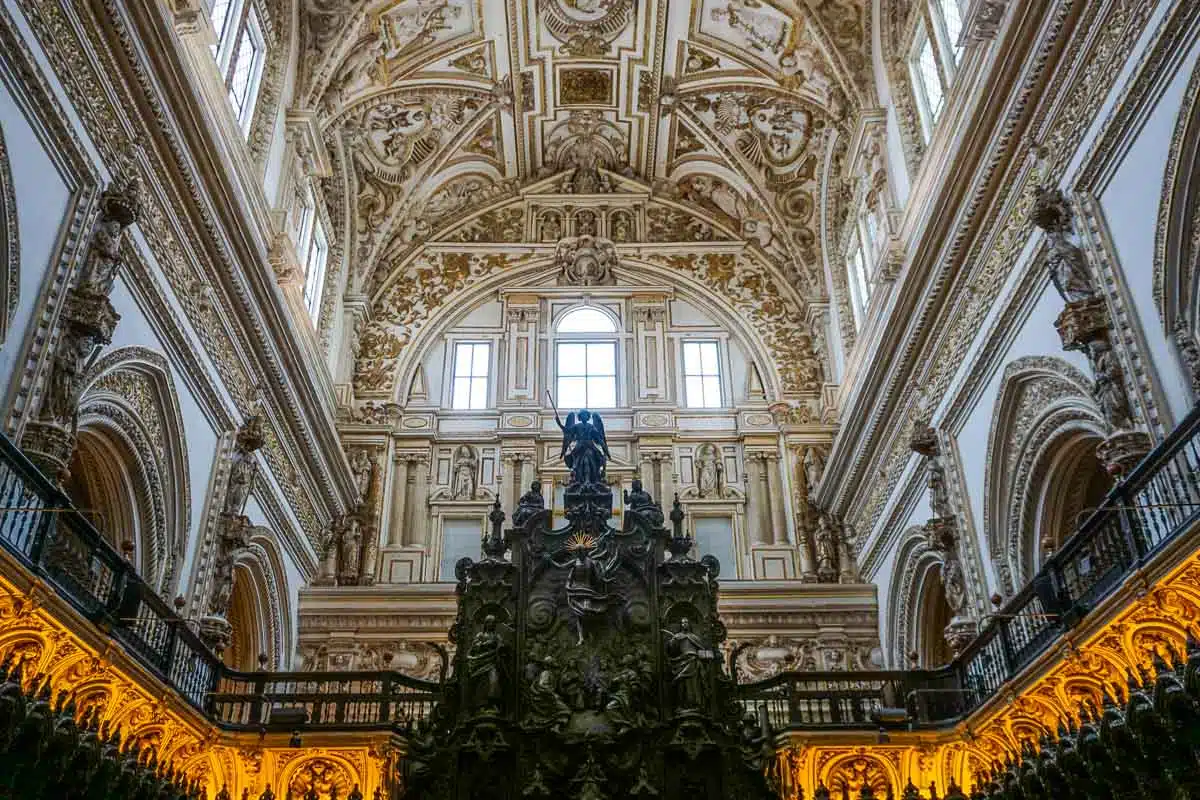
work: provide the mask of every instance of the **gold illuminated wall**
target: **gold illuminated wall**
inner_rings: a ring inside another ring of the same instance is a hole
[[[120,730],[123,743],[153,748],[160,763],[167,762],[202,780],[211,799],[224,785],[232,797],[240,797],[245,789],[256,799],[268,785],[281,799],[289,786],[299,798],[312,786],[324,799],[335,786],[343,799],[356,784],[368,799],[380,785],[385,769],[397,758],[388,734],[305,734],[302,748],[287,747],[289,736],[236,734],[220,731],[143,671],[113,643],[71,611],[45,587],[36,583],[23,590],[0,576],[0,662],[11,656],[22,660],[26,692],[49,680],[55,696],[65,691],[75,698],[79,715],[98,707],[101,721]]]
[[[819,782],[834,791],[847,783],[854,798],[864,783],[870,784],[877,797],[884,797],[890,784],[897,797],[909,781],[924,792],[935,782],[940,796],[952,780],[966,791],[970,789],[977,773],[1019,752],[1022,742],[1055,732],[1061,720],[1078,718],[1079,705],[1085,700],[1100,706],[1105,685],[1125,687],[1128,670],[1150,669],[1153,655],[1184,654],[1187,632],[1200,618],[1200,555],[1193,555],[1088,637],[1073,643],[1068,639],[1059,644],[1061,656],[1051,667],[1025,686],[1006,687],[977,715],[952,730],[935,733],[891,733],[887,744],[880,744],[875,733],[837,734],[790,734],[778,755],[787,800],[811,798]]]
[[[159,756],[207,783],[210,798],[224,785],[235,798],[247,788],[255,798],[269,785],[279,797],[290,787],[299,797],[313,785],[324,798],[335,785],[342,798],[357,784],[369,799],[398,755],[387,734],[305,734],[303,748],[288,748],[287,736],[222,733],[154,680],[88,624],[71,630],[60,620],[75,619],[73,613],[38,583],[24,591],[0,577],[0,660],[12,656],[25,658],[27,689],[48,677],[55,692],[68,691],[75,697],[80,713],[97,706],[104,721],[120,727],[124,740],[154,747]],[[1127,669],[1149,668],[1153,653],[1184,652],[1187,629],[1200,618],[1200,555],[1194,555],[1082,642],[1061,644],[1063,657],[1026,687],[1003,690],[976,718],[947,731],[932,733],[892,733],[888,742],[880,743],[873,732],[788,734],[778,755],[787,800],[811,796],[819,783],[836,790],[846,783],[854,797],[865,783],[885,797],[889,784],[896,794],[910,781],[925,792],[933,782],[941,795],[951,780],[968,790],[977,771],[1020,750],[1020,744],[1056,729],[1060,720],[1076,716],[1081,701],[1099,704],[1104,685],[1125,685]]]

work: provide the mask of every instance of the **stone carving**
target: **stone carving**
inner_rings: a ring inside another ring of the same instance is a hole
[[[474,499],[477,490],[476,483],[476,477],[478,473],[478,459],[473,448],[468,445],[460,445],[455,452],[454,467],[451,490],[451,496],[457,499]]]
[[[368,500],[373,466],[374,466],[370,451],[365,448],[360,448],[353,451],[350,460],[351,471],[353,475],[357,494],[358,502],[363,503]]]
[[[819,516],[817,530],[815,536],[815,554],[817,565],[817,575],[819,582],[826,583],[837,582],[839,576],[838,547],[839,536],[836,524],[830,514],[824,512]]]
[[[1090,352],[1095,378],[1093,393],[1108,423],[1116,430],[1129,429],[1133,425],[1131,409],[1124,385],[1123,371],[1110,343],[1104,338],[1091,343]]]
[[[584,58],[604,57],[610,54],[611,44],[628,26],[633,17],[636,0],[544,0],[538,4],[540,19],[549,33],[562,43],[561,50],[565,56]]]
[[[559,285],[588,286],[615,286],[616,278],[613,270],[618,261],[616,250],[611,240],[584,235],[559,240],[555,253],[555,264],[560,273],[557,281]]]
[[[817,446],[808,446],[805,451],[803,467],[807,488],[807,495],[811,501],[823,477],[825,466],[824,454]]]
[[[362,550],[362,534],[360,520],[354,515],[349,515],[343,523],[341,542],[339,585],[356,585],[359,581]]]
[[[555,211],[545,211],[542,215],[539,221],[539,231],[538,240],[544,242],[556,242],[562,238],[564,231],[561,214]]]
[[[546,143],[544,163],[548,172],[572,171],[561,188],[565,193],[582,194],[610,193],[613,189],[610,179],[603,171],[628,173],[626,140],[620,130],[597,111],[587,109],[572,111],[566,120],[549,132]]]
[[[1070,239],[1073,230],[1070,205],[1060,188],[1043,186],[1038,189],[1032,213],[1033,223],[1046,232],[1050,250],[1047,261],[1053,283],[1065,301],[1072,303],[1092,299],[1096,294],[1086,257],[1081,248]]]
[[[245,504],[253,488],[253,484],[258,471],[258,462],[255,453],[265,444],[264,419],[260,414],[254,414],[248,418],[236,433],[234,451],[231,457],[230,469],[223,509],[224,514],[238,516],[243,514]]]
[[[722,477],[723,469],[719,451],[714,444],[704,444],[697,450],[696,461],[696,492],[699,497],[715,496],[720,498],[722,491]]]
[[[1194,396],[1200,397],[1200,343],[1192,331],[1190,323],[1184,317],[1178,317],[1173,328],[1173,337],[1179,352],[1180,357],[1191,385],[1192,391]]]

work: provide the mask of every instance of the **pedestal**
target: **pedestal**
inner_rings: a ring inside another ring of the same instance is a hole
[[[944,630],[944,637],[956,657],[974,640],[978,633],[978,624],[974,619],[955,616]]]
[[[1153,443],[1146,433],[1138,431],[1117,431],[1106,439],[1097,447],[1096,454],[1109,474],[1118,478],[1129,473],[1152,449]]]
[[[219,657],[230,644],[232,637],[232,626],[225,618],[217,616],[205,616],[199,620],[199,634],[202,641]]]
[[[69,479],[69,466],[76,444],[76,437],[74,433],[53,422],[32,421],[27,425],[21,441],[22,448],[33,463],[49,478],[63,484]]]
[[[1061,339],[1063,349],[1069,351],[1085,351],[1090,343],[1106,336],[1110,321],[1105,301],[1101,296],[1091,299],[1069,302],[1056,320],[1055,324]]]

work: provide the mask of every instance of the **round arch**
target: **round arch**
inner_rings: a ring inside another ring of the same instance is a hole
[[[1039,550],[1045,524],[1061,528],[1063,517],[1075,515],[1086,506],[1087,495],[1081,501],[1071,493],[1076,490],[1095,492],[1091,470],[1100,468],[1097,459],[1088,464],[1082,457],[1106,436],[1107,426],[1090,393],[1090,382],[1077,368],[1055,357],[1029,357],[1016,360],[1006,368],[993,414],[986,460],[984,508],[985,535],[1003,594],[1012,594],[1030,579],[1040,562]],[[1079,484],[1071,472],[1085,466],[1089,476]],[[1062,541],[1062,532],[1047,535],[1047,542]]]
[[[117,349],[99,360],[88,373],[79,405],[78,445],[67,489],[78,506],[95,510],[94,521],[116,547],[133,545],[132,559],[140,575],[161,594],[169,597],[178,586],[178,571],[190,523],[190,485],[184,423],[167,362],[162,355],[138,346]]]
[[[1157,220],[1153,272],[1153,288],[1162,326],[1169,333],[1176,324],[1182,323],[1194,331],[1197,325],[1197,311],[1200,307],[1200,250],[1196,238],[1200,217],[1200,95],[1200,66],[1193,71],[1185,92],[1168,155]]]
[[[760,331],[725,297],[712,290],[688,273],[632,257],[623,257],[615,271],[624,278],[624,284],[635,286],[639,283],[674,286],[680,299],[699,303],[733,334],[733,338],[744,348],[751,361],[759,367],[768,401],[775,401],[784,397],[783,382],[778,371],[778,364]],[[442,314],[432,318],[430,323],[408,331],[409,339],[401,345],[395,364],[394,381],[391,388],[393,401],[404,403],[406,391],[420,366],[422,355],[431,344],[460,322],[471,309],[484,302],[502,287],[533,286],[553,275],[552,257],[546,256],[533,259],[486,276],[455,294],[453,305],[457,311],[452,314]]]
[[[909,668],[912,654],[916,654],[918,665],[923,668],[932,668],[949,662],[952,656],[943,633],[952,615],[942,585],[940,555],[928,547],[923,528],[913,525],[902,534],[890,581],[886,645],[892,667],[898,669]]]
[[[260,655],[266,657],[266,668],[270,670],[282,669],[290,662],[294,641],[287,577],[282,554],[273,533],[268,528],[255,528],[247,539],[247,545],[236,557],[234,565],[234,586],[231,598],[229,621],[233,629],[232,645],[222,654],[227,667],[242,671],[258,670]]]

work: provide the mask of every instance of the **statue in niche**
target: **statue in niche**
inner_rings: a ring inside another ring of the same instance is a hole
[[[543,242],[556,242],[563,237],[563,229],[560,215],[556,212],[546,212],[541,219],[541,226],[539,239]]]
[[[451,491],[452,497],[460,499],[473,499],[476,494],[476,480],[478,461],[473,449],[467,445],[461,445],[456,451],[455,456],[453,477]]]
[[[806,449],[804,457],[804,470],[808,493],[811,497],[818,487],[823,476],[825,466],[823,454],[818,447],[811,446]]]
[[[564,425],[555,408],[555,420],[564,436],[560,456],[572,474],[572,482],[583,485],[604,483],[607,459],[611,458],[601,417],[585,409],[568,413],[567,420]]]
[[[928,483],[930,494],[931,509],[935,518],[943,519],[951,517],[952,513],[946,481],[945,471],[938,458],[930,458]]]
[[[529,491],[522,495],[518,503],[518,507],[513,515],[513,525],[519,528],[524,526],[528,520],[545,510],[545,503],[542,491],[542,483],[536,480],[531,483]]]
[[[697,483],[697,493],[698,497],[720,496],[721,490],[720,481],[722,469],[719,452],[713,444],[705,444],[699,448],[696,459]]]
[[[503,703],[503,682],[500,665],[500,656],[503,645],[501,636],[497,629],[497,622],[494,615],[489,614],[484,618],[482,626],[473,639],[467,654],[467,661],[471,703],[473,708],[485,712],[498,713]]]
[[[817,531],[815,537],[815,553],[817,564],[818,579],[822,582],[833,582],[837,580],[838,574],[837,554],[838,546],[838,538],[833,521],[830,515],[826,513],[822,513],[819,518]]]
[[[351,516],[348,520],[348,525],[343,535],[342,544],[341,573],[342,583],[349,585],[354,585],[358,578],[361,549],[361,535],[359,519]]]
[[[685,617],[680,620],[680,630],[674,633],[668,630],[663,631],[667,638],[666,647],[672,679],[675,688],[676,704],[680,710],[701,708],[704,704],[705,696],[703,661],[716,661],[720,657],[706,645],[699,635],[692,631],[689,619]]]
[[[597,219],[595,213],[589,210],[580,210],[575,217],[575,234],[580,237],[585,236],[595,237],[597,233]]]
[[[633,224],[628,214],[620,212],[612,214],[610,229],[611,227],[611,237],[614,242],[621,243],[627,243],[633,241]]]
[[[614,246],[610,240],[587,235],[561,239],[555,251],[555,263],[560,272],[558,285],[585,286],[615,286],[616,280],[613,270],[619,261]]]
[[[651,495],[644,490],[642,481],[636,478],[632,481],[631,489],[623,494],[624,503],[627,510],[637,512],[647,519],[650,524],[656,527],[663,525],[665,517],[660,505],[654,501]]]
[[[585,621],[590,618],[601,617],[607,613],[609,601],[608,590],[608,577],[603,565],[592,557],[588,549],[581,547],[575,550],[574,560],[569,569],[565,588],[568,608],[577,637],[577,644],[583,644]]]
[[[955,616],[960,615],[965,607],[966,599],[966,592],[965,581],[960,561],[956,552],[951,552],[946,557],[942,565],[941,574],[944,591],[948,605]]]
[[[353,474],[359,502],[365,502],[368,497],[373,461],[367,449],[362,448],[354,451],[351,460],[351,470]]]

